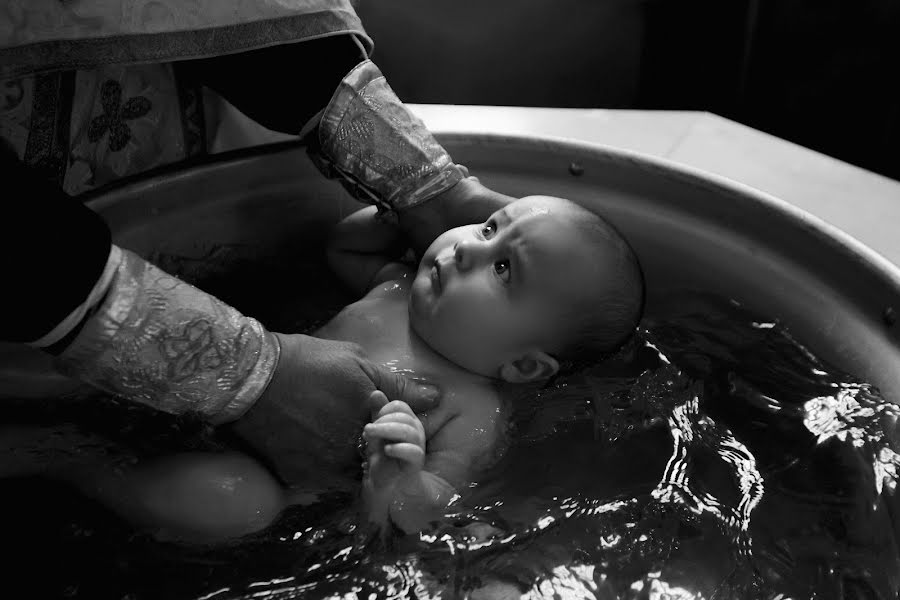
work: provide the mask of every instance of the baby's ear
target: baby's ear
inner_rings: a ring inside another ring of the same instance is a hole
[[[559,368],[558,361],[548,354],[539,350],[529,350],[520,357],[503,363],[500,368],[500,379],[510,383],[528,383],[540,381],[550,378],[558,372]]]

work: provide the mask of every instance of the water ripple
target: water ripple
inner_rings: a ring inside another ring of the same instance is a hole
[[[700,389],[691,399],[675,408],[667,421],[673,440],[673,451],[660,482],[651,495],[654,499],[663,504],[676,504],[696,515],[708,514],[715,518],[736,544],[739,551],[744,558],[751,558],[751,541],[749,530],[751,513],[764,495],[763,479],[756,466],[756,460],[748,448],[734,437],[731,432],[700,412]],[[698,449],[711,450],[731,468],[730,473],[737,485],[740,496],[735,506],[723,501],[709,491],[695,490],[691,480],[692,464]]]
[[[900,408],[874,394],[867,384],[843,384],[835,395],[812,398],[804,404],[803,424],[816,438],[818,445],[833,439],[849,444],[860,452],[860,458],[872,468],[876,501],[885,489],[893,493],[897,486],[900,457],[896,451],[898,444],[896,424],[900,413]]]

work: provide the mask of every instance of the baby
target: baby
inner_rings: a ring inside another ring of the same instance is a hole
[[[373,422],[365,426],[366,455],[364,496],[371,519],[384,525],[389,521],[406,532],[419,531],[441,516],[448,504],[502,451],[501,433],[505,420],[503,400],[506,384],[541,384],[558,372],[563,364],[601,357],[621,345],[634,329],[642,309],[644,290],[639,263],[625,240],[601,218],[565,199],[533,195],[510,203],[484,223],[457,227],[437,237],[414,269],[398,261],[403,242],[398,228],[376,217],[373,207],[352,214],[337,226],[328,251],[329,263],[341,279],[364,296],[347,307],[314,335],[361,344],[372,361],[437,384],[444,392],[437,408],[416,416],[404,402],[391,401],[378,391],[370,398]],[[61,476],[139,526],[153,530],[159,538],[198,542],[217,541],[263,529],[288,505],[304,500],[285,488],[259,463],[240,453],[185,453],[123,465],[106,448],[97,447],[105,462],[84,463],[62,448],[78,434],[71,430],[66,436],[44,437],[31,453],[46,457],[60,444],[58,455],[74,457],[49,475]],[[87,437],[79,445],[99,444]],[[25,439],[17,447],[29,453]]]
[[[439,407],[418,417],[401,401],[388,402],[379,391],[373,394],[374,420],[362,432],[368,448],[364,492],[373,520],[389,519],[405,532],[418,531],[437,518],[452,499],[496,455],[503,421],[500,384],[540,384],[558,372],[561,364],[598,357],[617,348],[631,334],[639,318],[643,300],[643,282],[637,259],[624,239],[601,218],[571,202],[554,197],[532,196],[512,202],[483,223],[455,228],[439,236],[426,251],[415,270],[391,259],[388,252],[398,246],[398,229],[375,219],[374,207],[361,210],[339,223],[329,250],[331,266],[344,281],[366,296],[349,306],[316,335],[359,343],[375,362],[428,378],[445,390]]]

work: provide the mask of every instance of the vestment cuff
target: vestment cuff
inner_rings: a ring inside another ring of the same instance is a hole
[[[419,119],[399,100],[376,65],[368,59],[355,67],[342,81],[324,112],[318,127],[318,134],[310,148],[310,154],[326,176],[339,179],[353,196],[364,202],[377,205],[380,212],[403,210],[425,202],[456,185],[465,175]]]
[[[111,394],[173,413],[196,411],[215,424],[237,419],[258,399],[270,381],[279,359],[280,347],[277,338],[254,319],[247,317],[216,298],[166,273],[129,251],[114,247],[115,265],[105,297],[72,342],[57,358],[58,368],[66,374],[87,382]]]

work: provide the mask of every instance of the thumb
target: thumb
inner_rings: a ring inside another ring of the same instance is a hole
[[[368,399],[367,405],[370,412],[370,418],[374,420],[382,408],[390,402],[388,398],[381,390],[375,390],[370,395]]]
[[[442,391],[435,385],[426,381],[411,379],[399,373],[389,371],[383,368],[377,368],[372,379],[376,386],[380,390],[391,400],[401,400],[407,403],[415,413],[422,412],[432,409],[438,404]]]

